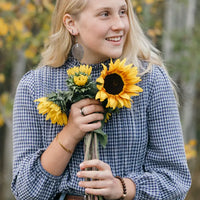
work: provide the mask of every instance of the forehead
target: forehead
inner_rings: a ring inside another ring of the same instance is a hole
[[[113,8],[118,6],[122,6],[127,4],[126,1],[127,0],[87,0],[86,10],[88,8],[95,9],[99,9],[103,7]]]

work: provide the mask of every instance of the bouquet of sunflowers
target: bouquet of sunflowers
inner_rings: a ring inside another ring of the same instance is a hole
[[[40,114],[46,115],[46,120],[50,120],[53,124],[57,123],[57,124],[62,126],[67,124],[67,120],[69,113],[70,108],[72,104],[82,99],[87,98],[92,98],[101,101],[105,111],[104,114],[104,120],[102,121],[102,125],[100,129],[95,130],[91,133],[87,133],[84,138],[84,160],[97,159],[99,158],[98,147],[98,143],[105,147],[107,143],[107,136],[102,129],[104,125],[113,113],[117,111],[124,106],[131,109],[131,96],[138,96],[143,90],[139,86],[135,85],[142,80],[137,76],[138,74],[137,67],[132,67],[133,64],[125,65],[126,59],[121,61],[118,59],[113,63],[112,59],[109,64],[109,69],[102,63],[103,69],[100,76],[96,80],[96,82],[92,80],[91,76],[92,68],[87,65],[76,66],[67,70],[68,78],[66,81],[68,87],[68,91],[61,91],[53,92],[46,97],[44,97],[34,100],[39,103],[37,108]]]

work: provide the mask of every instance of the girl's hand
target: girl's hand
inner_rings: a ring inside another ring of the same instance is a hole
[[[84,161],[84,162],[80,164],[80,168],[82,171],[77,172],[77,176],[80,178],[89,178],[94,180],[88,181],[80,181],[79,184],[80,187],[84,187],[87,194],[99,195],[104,197],[106,199],[118,199],[122,196],[123,192],[123,190],[121,182],[116,178],[112,175],[112,172],[110,166],[102,161],[95,159],[96,160],[92,160]],[[97,168],[98,171],[83,171],[87,168],[93,168],[93,167]]]
[[[101,127],[101,120],[105,119],[103,114],[104,110],[99,101],[92,99],[84,99],[74,103],[71,107],[71,108],[67,125],[63,128],[68,130],[65,131],[72,136],[75,142],[76,143],[77,143],[84,137],[87,132],[90,132],[95,130]],[[81,108],[84,113],[84,116],[81,112]]]

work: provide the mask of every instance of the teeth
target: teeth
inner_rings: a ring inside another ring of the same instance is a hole
[[[111,38],[107,38],[106,40],[111,41],[115,41],[115,42],[119,41],[121,37],[115,37]]]

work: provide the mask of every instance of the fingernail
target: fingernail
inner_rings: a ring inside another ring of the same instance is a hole
[[[79,171],[77,174],[78,177],[81,175]]]
[[[82,182],[79,182],[79,186],[82,187]]]
[[[82,163],[79,165],[80,167],[81,168],[85,165]]]

